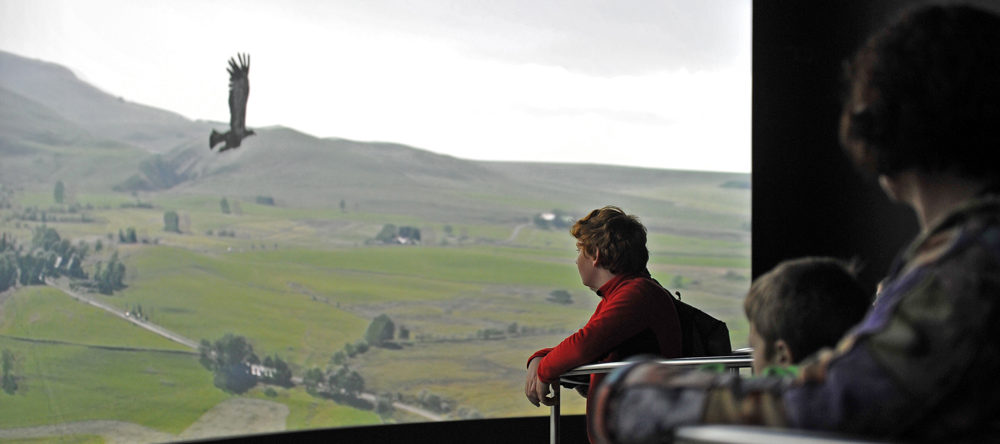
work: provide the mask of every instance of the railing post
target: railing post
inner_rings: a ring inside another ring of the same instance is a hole
[[[721,365],[732,371],[737,371],[741,368],[752,368],[751,348],[735,350],[733,355],[679,358],[653,361],[663,365],[692,368],[708,364]],[[631,363],[627,361],[583,365],[561,375],[560,380],[553,384],[553,392],[558,399],[559,385],[565,378],[576,376],[608,373]],[[550,407],[550,443],[555,444],[559,443],[559,430],[560,408],[558,403]],[[571,379],[565,379],[569,383],[578,383],[578,381]]]
[[[550,408],[550,444],[558,444],[559,440],[560,426],[559,428],[560,410],[559,394],[560,386],[558,382],[553,385],[553,393],[556,401]]]

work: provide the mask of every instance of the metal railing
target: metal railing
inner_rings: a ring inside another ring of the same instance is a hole
[[[721,366],[728,369],[750,368],[752,361],[749,348],[734,350],[734,355],[706,357],[696,357],[656,360],[652,361],[659,364],[682,367],[693,367],[705,365]],[[577,380],[569,379],[575,376],[609,373],[617,369],[633,363],[633,362],[624,361],[620,362],[599,363],[581,366],[567,372],[560,376],[560,383],[553,385],[554,394],[558,399],[561,383],[580,384]],[[559,444],[559,431],[560,405],[558,402],[550,407],[550,443]]]
[[[769,428],[758,426],[726,425],[700,425],[679,427],[674,434],[674,442],[678,444],[889,444],[891,441],[875,441],[853,437],[837,433],[814,431]]]

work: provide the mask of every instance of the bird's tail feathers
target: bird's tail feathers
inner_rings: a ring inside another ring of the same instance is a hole
[[[225,140],[227,134],[223,133],[220,133],[213,129],[210,135],[210,150],[213,149],[216,145]]]

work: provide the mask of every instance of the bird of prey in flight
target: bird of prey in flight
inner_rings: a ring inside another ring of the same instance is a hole
[[[248,54],[238,54],[236,58],[231,58],[227,70],[230,76],[229,89],[230,129],[224,133],[220,133],[213,129],[210,136],[210,150],[220,143],[225,141],[225,145],[220,148],[219,152],[239,147],[244,138],[255,134],[253,130],[247,129],[245,124],[246,108],[249,92],[249,82],[248,78],[250,58]]]

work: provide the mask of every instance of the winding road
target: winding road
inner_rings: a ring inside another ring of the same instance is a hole
[[[186,346],[196,351],[198,350],[199,344],[195,341],[155,324],[150,323],[131,316],[124,311],[93,298],[83,294],[78,293],[65,286],[51,279],[46,279],[46,284],[59,290],[77,300],[102,309],[136,325],[168,339]]]
[[[520,224],[514,227],[510,236],[504,243],[512,243],[516,238],[521,230],[532,225],[533,224],[527,223],[523,223],[525,224]]]
[[[46,284],[61,291],[74,299],[104,310],[138,326],[197,351],[199,343],[158,325],[129,316],[126,312],[89,296],[74,291],[62,284],[51,279],[46,279]],[[444,417],[422,408],[398,402],[393,402],[394,407],[417,415],[432,421],[444,421]],[[359,397],[375,403],[375,395],[370,393],[361,393]],[[301,383],[301,378],[293,378],[296,383]]]

